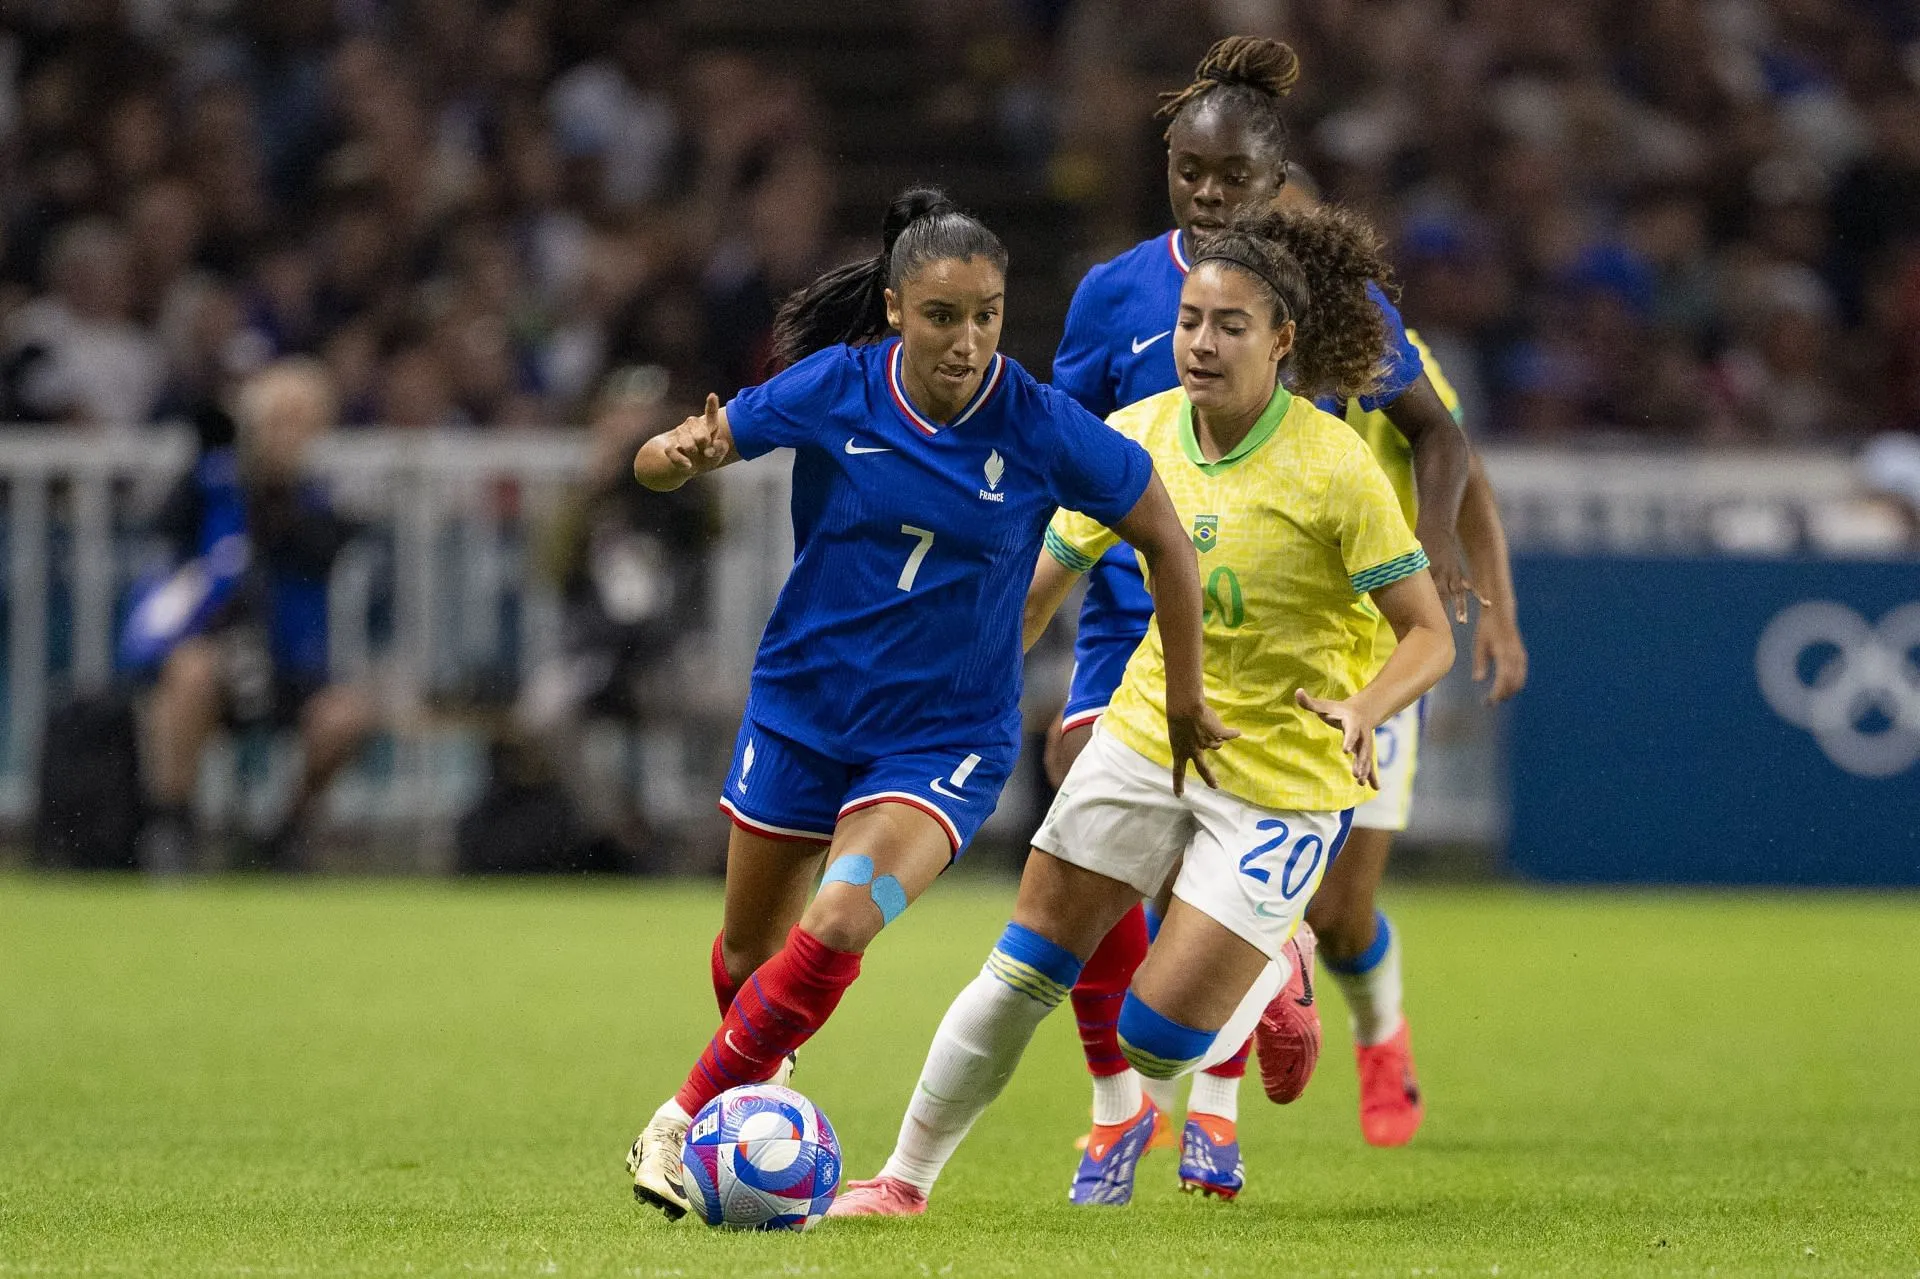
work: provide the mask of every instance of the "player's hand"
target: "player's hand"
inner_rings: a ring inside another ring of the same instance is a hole
[[[1477,683],[1492,678],[1485,700],[1489,704],[1496,704],[1509,699],[1522,690],[1527,681],[1529,660],[1527,648],[1515,622],[1507,615],[1483,604],[1474,636],[1472,678]]]
[[[1226,725],[1203,699],[1195,711],[1188,713],[1177,712],[1170,705],[1167,719],[1172,758],[1173,789],[1176,796],[1184,794],[1185,772],[1189,764],[1209,788],[1217,789],[1217,783],[1204,757],[1207,752],[1217,750],[1226,742],[1241,735],[1239,731]]]
[[[729,446],[720,431],[720,405],[717,395],[709,393],[702,415],[690,417],[663,437],[662,454],[675,475],[683,480],[716,468],[725,462]]]
[[[1478,601],[1484,609],[1490,603],[1474,586],[1468,576],[1455,537],[1449,531],[1421,539],[1429,560],[1429,571],[1444,607],[1449,608],[1456,622],[1465,623],[1469,620],[1468,601],[1470,596]]]
[[[1351,759],[1354,779],[1375,790],[1379,789],[1374,736],[1375,723],[1353,702],[1312,697],[1303,689],[1297,689],[1296,703],[1320,717],[1326,723],[1342,732],[1342,749]]]

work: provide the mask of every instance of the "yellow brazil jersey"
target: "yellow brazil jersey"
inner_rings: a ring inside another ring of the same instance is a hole
[[[1366,593],[1423,570],[1427,561],[1381,468],[1350,426],[1281,388],[1246,439],[1228,456],[1209,463],[1199,453],[1186,393],[1176,388],[1120,409],[1108,422],[1146,448],[1197,548],[1205,599],[1205,695],[1226,723],[1242,733],[1210,759],[1222,789],[1253,804],[1281,810],[1326,811],[1352,807],[1372,794],[1353,780],[1337,731],[1295,704],[1295,690],[1344,699],[1378,671],[1374,634],[1379,615]],[[1157,624],[1134,654],[1101,723],[1122,743],[1165,766],[1171,763],[1164,718],[1164,656]],[[1049,552],[1069,569],[1084,573],[1117,537],[1082,514],[1062,510],[1045,537]]]
[[[1364,411],[1357,399],[1346,403],[1346,420],[1368,445],[1386,474],[1400,502],[1403,514],[1410,526],[1417,523],[1417,506],[1412,447],[1383,410]],[[1414,330],[1408,328],[1407,336],[1418,351],[1429,379],[1443,404],[1458,422],[1462,413],[1459,397],[1432,354]]]
[[[1383,410],[1365,411],[1357,400],[1349,400],[1346,406],[1346,420],[1372,451],[1392,486],[1409,526],[1417,524],[1417,499],[1412,447]],[[1460,398],[1432,354],[1415,331],[1409,328],[1406,334],[1421,356],[1426,374],[1443,404],[1458,422],[1462,414]],[[1398,640],[1383,616],[1377,624],[1376,651],[1382,663],[1393,650]]]

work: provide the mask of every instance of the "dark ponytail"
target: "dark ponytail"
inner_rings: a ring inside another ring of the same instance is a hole
[[[1199,242],[1193,265],[1212,260],[1234,268],[1255,281],[1273,300],[1275,325],[1290,318],[1296,322],[1296,338],[1286,367],[1288,385],[1299,394],[1353,398],[1370,393],[1380,382],[1386,351],[1386,323],[1366,289],[1369,280],[1389,289],[1393,281],[1378,233],[1360,216],[1332,205],[1306,210],[1244,210],[1228,228]]]
[[[863,343],[888,332],[884,292],[917,275],[929,262],[984,256],[1004,274],[1008,263],[1007,251],[992,231],[954,205],[938,188],[916,187],[904,191],[890,203],[883,225],[883,245],[880,255],[833,269],[788,297],[777,314],[772,333],[772,368],[777,371],[831,345]]]
[[[1161,105],[1155,116],[1169,121],[1166,137],[1170,138],[1173,125],[1186,111],[1205,102],[1216,102],[1227,108],[1245,111],[1252,131],[1283,158],[1288,144],[1285,123],[1280,104],[1300,77],[1300,63],[1296,53],[1288,44],[1263,37],[1231,36],[1214,43],[1196,69],[1194,80],[1182,89],[1161,94]]]

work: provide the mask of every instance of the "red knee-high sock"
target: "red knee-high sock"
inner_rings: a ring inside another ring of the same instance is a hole
[[[1226,1059],[1207,1069],[1204,1073],[1213,1077],[1238,1079],[1244,1077],[1250,1052],[1253,1046],[1253,1039],[1250,1037],[1231,1058]]]
[[[1137,905],[1116,924],[1087,962],[1070,994],[1089,1072],[1095,1076],[1112,1076],[1129,1068],[1120,1048],[1117,1033],[1118,1016],[1132,978],[1147,954],[1149,943],[1144,911]]]
[[[719,1011],[722,1017],[726,1015],[739,991],[741,984],[730,976],[725,963],[723,948],[724,931],[716,935],[711,954],[711,977]]]
[[[690,1116],[726,1088],[765,1079],[780,1059],[806,1042],[822,1026],[859,973],[861,954],[832,950],[797,925],[790,932],[785,946],[744,982],[722,1021],[721,1029],[710,1042],[675,1099]]]

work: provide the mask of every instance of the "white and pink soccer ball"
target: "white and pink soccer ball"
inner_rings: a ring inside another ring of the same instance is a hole
[[[819,1221],[832,1203],[840,1181],[841,1153],[834,1133],[825,1116],[807,1098],[790,1089],[767,1083],[736,1087],[707,1102],[689,1126],[683,1151],[684,1187],[694,1212],[710,1226],[754,1230],[806,1230]]]

